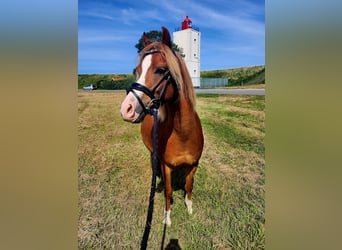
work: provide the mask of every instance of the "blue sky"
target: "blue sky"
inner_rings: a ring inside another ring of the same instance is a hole
[[[161,30],[161,26],[167,27],[172,35],[176,28],[180,27],[187,14],[192,21],[193,26],[198,27],[201,34],[201,70],[224,69],[265,64],[265,7],[264,0],[181,0],[92,0],[79,0],[78,5],[78,74],[105,73],[131,73],[138,60],[137,50],[135,46],[144,31]]]

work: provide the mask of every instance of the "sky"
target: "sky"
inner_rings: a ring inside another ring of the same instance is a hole
[[[144,32],[155,30],[161,31],[161,27],[165,26],[169,31],[173,40],[173,33],[176,29],[181,27],[181,23],[187,15],[191,20],[193,26],[198,27],[201,34],[201,46],[200,63],[201,71],[208,70],[226,69],[265,64],[265,4],[263,0],[140,0],[78,0],[78,74],[87,74],[132,73],[138,61],[138,53],[135,47]]]

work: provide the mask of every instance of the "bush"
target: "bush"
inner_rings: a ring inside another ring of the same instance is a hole
[[[78,88],[81,89],[85,86],[91,84],[92,84],[96,85],[98,89],[115,90],[125,90],[133,81],[134,83],[134,78],[133,74],[122,74],[118,75],[110,74],[94,74],[90,75],[78,75]],[[117,80],[119,81],[111,80],[115,77],[125,78],[125,80]]]

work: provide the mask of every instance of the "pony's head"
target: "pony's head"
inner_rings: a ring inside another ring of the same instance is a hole
[[[127,95],[121,105],[121,113],[124,120],[135,123],[142,122],[146,114],[151,114],[152,108],[161,108],[159,115],[159,119],[163,120],[163,105],[167,103],[174,103],[179,101],[179,95],[184,94],[185,98],[194,106],[194,95],[190,77],[186,67],[180,56],[173,51],[169,31],[164,27],[162,27],[162,42],[151,42],[144,32],[142,38],[144,44],[144,48],[141,52],[139,63],[136,69],[136,82],[132,83],[127,91]],[[191,86],[187,86],[189,82]]]

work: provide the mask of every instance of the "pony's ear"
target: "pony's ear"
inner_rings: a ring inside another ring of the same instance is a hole
[[[162,43],[168,46],[168,47],[172,49],[172,46],[170,34],[167,28],[163,26],[162,27]]]
[[[145,47],[153,42],[151,42],[151,41],[147,36],[145,32],[144,32],[142,36],[142,39],[144,47]]]

